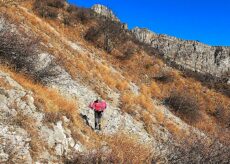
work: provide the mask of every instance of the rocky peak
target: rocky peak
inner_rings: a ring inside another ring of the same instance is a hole
[[[133,34],[135,34],[135,35],[139,40],[140,41],[146,43],[151,44],[151,38],[155,37],[158,35],[152,32],[146,28],[142,28],[136,27],[133,29],[132,30]]]
[[[162,54],[164,58],[170,60],[168,61],[173,62],[180,66],[180,67],[188,69],[193,71],[202,73],[206,74],[210,74],[216,77],[226,76],[230,70],[230,47],[223,47],[219,46],[217,47],[204,44],[197,41],[192,41],[179,39],[171,36],[159,34],[159,35],[149,30],[144,28],[140,28],[136,27],[132,31],[135,37],[140,41],[147,44],[156,49]]]
[[[100,4],[96,4],[94,5],[93,5],[91,9],[98,14],[102,16],[106,16],[105,17],[117,22],[121,22],[120,21],[115,15],[112,10],[111,10],[105,6]]]

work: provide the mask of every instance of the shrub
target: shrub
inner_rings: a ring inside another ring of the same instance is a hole
[[[173,111],[180,115],[184,117],[189,121],[191,122],[197,120],[199,115],[199,108],[197,100],[194,96],[188,93],[186,93],[186,91],[182,93],[177,91],[173,91],[168,98],[165,99],[165,103],[168,105],[173,109]]]
[[[58,14],[59,13],[55,10],[51,8],[47,8],[49,9],[44,13],[44,17],[53,19],[57,18]]]
[[[220,104],[216,107],[215,112],[211,113],[218,121],[222,123],[228,128],[230,128],[230,111],[227,109],[230,109],[230,106],[226,106],[226,107]]]
[[[44,18],[49,18],[53,19],[57,18],[58,14],[58,10],[57,12],[55,9],[45,6],[43,6],[38,9],[37,10],[39,15]]]
[[[70,17],[65,15],[63,19],[63,24],[67,26],[71,25],[71,18]]]
[[[84,164],[91,163],[119,163],[120,160],[114,154],[110,152],[106,152],[101,149],[97,149],[95,153],[95,150],[93,153],[92,151],[86,154],[82,154],[78,153],[74,155],[73,159],[64,159],[64,163],[67,164],[75,164],[80,163]]]
[[[89,28],[89,29],[86,34],[85,37],[85,39],[92,42],[96,41],[96,40],[100,34],[102,32],[98,32],[101,31],[97,28],[99,27],[93,27]]]
[[[67,12],[72,13],[78,10],[79,9],[75,6],[71,5],[67,7]]]
[[[38,13],[41,17],[54,19],[57,18],[58,14],[58,10],[55,8],[50,6],[53,6],[50,4],[52,4],[51,2],[53,1],[44,1],[36,0],[33,5],[33,9],[38,12]],[[55,3],[54,4],[55,6]],[[51,5],[48,5],[49,4]]]
[[[33,5],[34,9],[38,9],[43,7],[47,7],[48,5],[48,7],[57,8],[63,8],[65,6],[65,2],[67,1],[63,0],[49,0],[43,1],[39,0],[35,0],[34,4]]]
[[[86,23],[92,18],[92,14],[93,14],[91,9],[83,8],[75,8],[72,13],[73,18],[78,21],[80,21],[82,23]]]
[[[117,58],[121,60],[127,60],[131,59],[134,54],[135,50],[135,48],[133,47],[129,47],[131,48],[126,49],[123,55],[124,56],[118,56]]]
[[[171,72],[168,70],[162,70],[157,77],[155,77],[156,80],[161,82],[164,83],[169,83],[173,82],[174,78],[172,72]]]
[[[98,47],[102,48],[108,52],[110,53],[115,48],[120,48],[120,51],[125,54],[123,55],[126,56],[132,54],[130,50],[126,49],[123,48],[125,44],[133,39],[131,35],[125,30],[122,27],[121,23],[110,21],[112,20],[104,19],[99,19],[98,24],[98,26],[93,27],[89,29],[85,36],[85,39],[92,42]]]
[[[45,123],[55,123],[61,120],[61,119],[64,114],[60,112],[47,112],[46,111],[45,116],[43,120]]]
[[[36,51],[39,46],[40,39],[39,41],[39,39],[24,33],[20,34],[16,32],[12,32],[14,31],[13,26],[7,21],[5,16],[1,15],[0,16],[0,20],[1,18],[6,21],[3,24],[2,30],[0,32],[0,63],[8,65],[18,71],[25,70],[31,70],[31,62],[32,61],[28,60],[29,55],[31,57],[35,55],[36,55]]]
[[[146,64],[145,67],[147,70],[154,66],[154,64],[150,63],[148,64]]]
[[[148,146],[150,145],[145,145],[141,143],[139,141],[137,136],[128,135],[123,133],[119,134],[116,134],[113,136],[107,139],[106,140],[111,148],[112,150],[112,154],[116,154],[117,159],[121,160],[120,161],[119,163],[148,163],[151,161],[149,161],[152,156],[152,152],[150,147]]]
[[[173,153],[169,153],[166,158],[169,163],[229,163],[230,151],[230,149],[229,144],[225,143],[220,143],[220,141],[219,140],[215,138],[211,138],[208,143],[204,140],[197,137],[190,137],[190,138],[180,141],[180,143],[176,145],[175,145],[171,148],[170,152],[174,152]]]
[[[218,105],[213,113],[211,113],[212,115],[218,119],[220,119],[224,117],[224,112],[225,110],[223,106],[222,105]]]
[[[65,5],[65,0],[48,0],[47,3],[47,5],[52,7],[59,8],[63,8]]]

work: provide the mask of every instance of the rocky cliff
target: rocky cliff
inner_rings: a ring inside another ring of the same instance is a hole
[[[224,77],[229,79],[230,63],[230,47],[212,46],[206,45],[197,41],[191,41],[179,39],[178,38],[162,34],[157,34],[147,29],[137,27],[131,30],[134,35],[139,41],[149,45],[155,49],[157,49],[164,58],[171,62],[173,62],[181,67],[197,72],[214,76],[215,77]],[[92,7],[92,10],[101,15],[114,21],[120,22],[120,20],[114,15],[112,11],[105,6],[97,4]],[[125,25],[125,29],[127,29],[127,25]]]
[[[121,23],[121,26],[122,28],[126,30],[128,29],[128,25],[126,23],[122,23],[121,22],[118,17],[114,14],[112,10],[111,10],[105,6],[100,4],[96,4],[92,6],[91,9],[100,16],[102,16],[115,22]]]
[[[109,9],[105,6],[100,4],[96,4],[90,8],[92,9],[92,10],[98,14],[102,16],[106,16],[104,17],[111,19],[113,21],[115,21],[120,22],[120,21],[115,15],[112,10]]]
[[[159,35],[147,29],[142,29],[137,27],[132,30],[132,32],[139,41],[145,43],[149,45],[155,49],[157,49],[164,58],[174,62],[180,66],[194,71],[206,74],[210,74],[214,76],[220,77],[224,76],[229,78],[230,64],[230,47],[217,47],[206,45],[197,41],[190,41],[179,39],[175,37],[170,36],[161,34]]]

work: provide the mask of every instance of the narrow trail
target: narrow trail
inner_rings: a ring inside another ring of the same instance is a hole
[[[74,97],[77,101],[81,115],[88,119],[89,125],[94,129],[94,112],[88,108],[88,104],[93,101],[98,97],[101,97],[91,88],[83,84],[79,81],[72,78],[64,69],[57,65],[55,68],[59,75],[50,79],[49,80],[48,86],[58,89],[59,91],[67,97]],[[120,94],[110,89],[112,95],[114,95],[113,99],[116,99],[117,103],[113,104],[108,103],[108,108],[105,112],[103,118],[104,120],[102,134],[106,135],[111,134],[118,132],[120,128],[125,130],[130,134],[138,135],[143,142],[151,142],[153,146],[156,140],[147,133],[142,122],[134,120],[132,116],[126,113],[122,113],[119,108],[120,100]],[[83,54],[88,56],[96,62],[101,64],[107,62],[98,58],[96,54],[81,45],[80,43],[71,41],[67,38],[59,33],[56,29],[46,22],[34,15],[29,12],[23,7],[19,7],[23,13],[24,12],[34,19],[36,19],[40,24],[44,25],[41,30],[36,28],[43,34],[45,30],[49,31],[58,39],[60,43],[64,44],[68,47],[68,51],[76,53],[69,53],[69,55],[75,56],[75,54]],[[155,114],[160,111],[164,115],[165,119],[170,120],[179,125],[188,131],[193,131],[193,133],[198,134],[202,136],[201,132],[188,125],[181,120],[175,116],[164,107],[157,107]],[[49,55],[47,55],[47,58],[42,59],[47,61],[51,60]],[[156,128],[159,128],[159,125],[155,124]],[[119,73],[114,67],[113,70]],[[157,133],[161,134],[163,132],[159,131]],[[136,86],[134,83],[132,85]],[[71,65],[71,61],[66,61],[70,62]],[[138,92],[134,94],[138,94]]]

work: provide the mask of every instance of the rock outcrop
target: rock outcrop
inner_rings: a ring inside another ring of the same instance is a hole
[[[120,21],[115,15],[112,10],[108,9],[106,6],[99,4],[95,4],[91,9],[98,14],[102,16],[106,16],[104,17],[111,19],[113,21],[120,22]]]
[[[6,73],[0,71],[0,76],[1,80],[3,80],[7,87],[3,86],[0,86],[0,110],[1,108],[0,117],[0,163],[22,163],[29,164],[36,160],[32,157],[32,152],[38,149],[43,145],[42,149],[42,153],[36,155],[37,160],[36,161],[41,163],[50,161],[57,160],[59,156],[66,156],[75,151],[81,151],[85,148],[77,141],[72,138],[71,131],[66,127],[69,123],[67,118],[63,116],[63,121],[61,120],[57,122],[51,123],[48,125],[45,120],[45,115],[42,111],[42,109],[36,107],[34,97],[34,93],[26,89],[19,84]],[[51,148],[53,152],[51,155]]]
[[[190,41],[179,39],[175,37],[160,34],[159,35],[147,29],[142,29],[137,27],[132,30],[132,32],[139,41],[145,43],[158,50],[162,54],[164,58],[169,60],[169,61],[173,62],[182,67],[193,71],[198,72],[205,74],[210,74],[216,77],[220,77],[224,76],[226,77],[230,70],[230,47],[218,47],[206,45],[201,43],[197,41]]]

